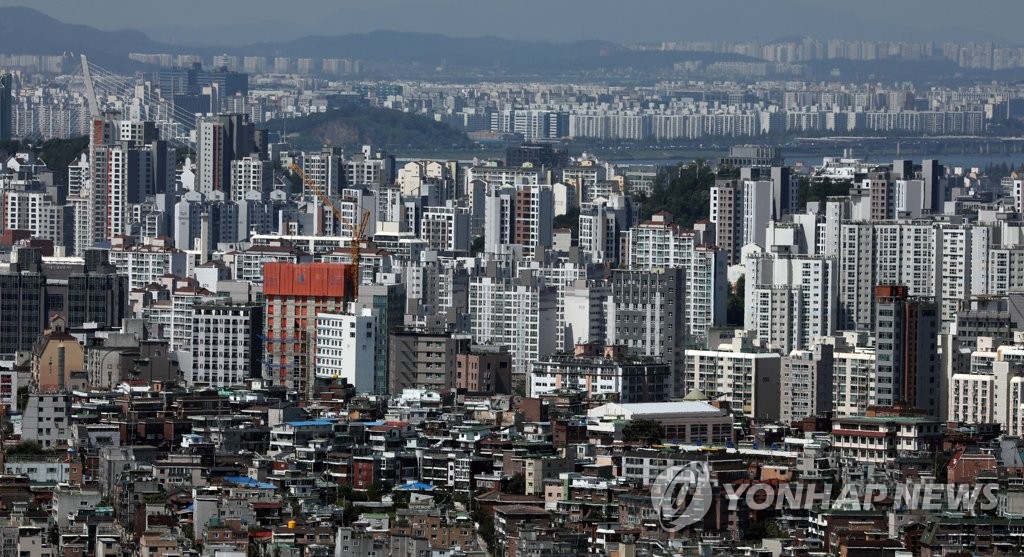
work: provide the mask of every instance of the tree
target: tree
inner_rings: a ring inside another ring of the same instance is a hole
[[[44,449],[40,443],[40,442],[33,440],[24,440],[6,450],[6,455],[27,455],[36,456],[41,455],[54,454],[56,451]]]
[[[393,487],[391,483],[386,481],[376,481],[371,484],[367,491],[367,501],[378,501],[385,495],[391,493]]]
[[[623,429],[622,433],[624,442],[644,442],[650,444],[660,443],[664,438],[664,429],[660,422],[653,420],[632,420]]]
[[[745,277],[740,276],[736,282],[731,288],[727,301],[726,312],[726,324],[732,326],[742,326],[744,323],[745,299]]]
[[[566,212],[566,214],[557,216],[554,219],[553,226],[555,229],[562,228],[569,229],[571,232],[573,237],[578,238],[579,234],[579,219],[580,211],[578,207],[573,207]]]
[[[477,236],[473,238],[470,250],[471,255],[475,256],[483,252],[485,245],[485,241],[483,236]]]
[[[803,207],[809,202],[817,202],[824,203],[828,197],[849,195],[850,189],[853,185],[851,181],[847,180],[834,181],[829,178],[825,178],[820,181],[814,182],[805,177],[800,180],[798,201],[799,207]]]
[[[88,135],[66,139],[51,139],[41,142],[35,142],[12,140],[0,143],[0,152],[13,153],[20,151],[32,151],[46,163],[47,168],[54,173],[55,184],[67,185],[68,166],[88,148],[89,142]]]
[[[649,218],[654,212],[667,211],[673,214],[675,222],[684,227],[691,227],[696,221],[708,218],[710,214],[710,191],[714,183],[716,175],[705,161],[697,160],[690,163],[681,163],[663,170],[656,178],[650,198],[643,206],[644,218]]]
[[[477,508],[472,512],[472,517],[477,527],[477,531],[480,536],[485,542],[491,555],[496,555],[498,547],[497,539],[493,516],[488,514],[479,508]]]
[[[516,473],[511,478],[506,488],[505,492],[511,494],[524,495],[526,490],[525,481],[525,476],[521,473]]]
[[[762,520],[751,523],[744,532],[744,539],[751,541],[759,541],[764,539],[781,538],[787,535],[785,531],[779,525],[775,520]]]

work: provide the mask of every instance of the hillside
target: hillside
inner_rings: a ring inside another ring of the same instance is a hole
[[[94,62],[111,69],[127,69],[133,67],[127,57],[129,52],[153,52],[163,50],[167,47],[151,40],[143,33],[131,30],[113,31],[103,31],[89,26],[64,23],[33,9],[25,7],[2,7],[0,11],[0,52],[15,54],[63,55],[73,57],[83,53],[88,54]]]
[[[112,70],[134,70],[142,67],[126,59],[129,52],[177,52],[211,56],[224,53],[249,56],[338,57],[359,59],[373,67],[433,69],[437,67],[494,71],[561,72],[616,68],[666,68],[678,61],[700,59],[708,63],[719,60],[750,60],[738,55],[704,53],[635,51],[613,42],[592,40],[561,43],[504,39],[492,36],[476,37],[451,37],[435,33],[380,31],[333,36],[310,36],[283,42],[265,42],[236,47],[191,47],[187,45],[168,45],[151,39],[141,32],[132,30],[104,31],[88,26],[64,23],[28,7],[0,7],[0,52],[76,56],[84,52],[98,64]]]
[[[435,150],[471,149],[476,146],[465,134],[445,124],[434,121],[422,116],[386,109],[362,106],[349,106],[330,111],[293,119],[272,121],[266,124],[266,128],[286,135],[288,141],[298,148],[318,148],[324,145],[344,147],[354,147],[365,144],[372,144],[391,151],[407,150],[428,151]]]

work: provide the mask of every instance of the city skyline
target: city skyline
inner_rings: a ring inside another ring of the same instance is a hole
[[[38,0],[29,6],[57,19],[109,30],[132,29],[142,31],[153,39],[173,44],[240,46],[248,44],[286,41],[310,35],[330,36],[379,30],[430,32],[459,37],[494,36],[510,39],[567,42],[582,40],[604,40],[627,43],[684,40],[744,40],[769,41],[794,35],[865,40],[946,40],[1017,43],[1015,24],[1024,8],[1011,0],[988,0],[967,4],[951,0],[932,1],[924,11],[920,2],[869,0],[852,5],[821,5],[810,0],[781,0],[766,11],[760,2],[729,0],[712,4],[655,0],[625,3],[612,0],[547,2],[528,0],[518,3],[515,10],[505,10],[499,4],[454,0],[387,0],[370,4],[298,0],[295,11],[279,12],[276,4],[265,0],[247,2],[243,11],[231,3],[202,3],[192,0],[168,4],[137,3],[124,0],[110,0],[86,4],[64,0]],[[0,0],[0,7],[25,6],[24,0]],[[988,21],[978,14],[1001,14]],[[616,26],[606,25],[609,21],[633,23]],[[872,16],[878,13],[886,14],[881,22]],[[728,16],[720,25],[707,25]],[[542,8],[545,18],[534,15]]]

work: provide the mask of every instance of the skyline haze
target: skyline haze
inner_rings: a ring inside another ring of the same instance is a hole
[[[613,0],[565,1],[521,0],[513,10],[494,1],[458,0],[382,0],[373,4],[319,0],[297,0],[291,3],[297,9],[281,12],[279,3],[266,0],[249,0],[242,11],[236,3],[214,3],[185,0],[172,4],[111,0],[84,3],[67,0],[36,0],[29,6],[61,21],[88,25],[105,30],[134,29],[144,32],[155,40],[172,44],[239,46],[259,42],[279,42],[310,35],[338,35],[379,30],[431,32],[452,36],[495,36],[512,39],[566,42],[581,40],[609,40],[624,43],[699,40],[769,41],[792,36],[873,40],[956,41],[1015,43],[1016,21],[1024,12],[1022,5],[1012,0],[983,0],[971,3],[948,0],[936,0],[925,3],[907,0],[865,0],[859,3],[822,5],[812,0],[779,0],[766,9],[763,2],[748,0],[722,0],[713,4],[670,0],[642,0],[626,3]],[[25,5],[24,0],[0,0],[0,7]],[[613,27],[607,22],[628,22]]]

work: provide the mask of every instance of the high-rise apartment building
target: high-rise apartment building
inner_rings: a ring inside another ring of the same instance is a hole
[[[370,393],[375,391],[375,359],[377,330],[372,308],[364,308],[357,314],[353,315],[337,313],[320,313],[316,315],[315,375],[318,379],[337,380],[344,380],[346,384],[353,385],[357,392]]]
[[[798,188],[796,179],[790,173],[787,167],[741,168],[740,178],[718,178],[711,190],[710,219],[715,226],[716,243],[727,255],[729,264],[736,264],[740,262],[742,247],[752,243],[764,246],[766,229],[769,222],[780,218],[796,209]]]
[[[551,187],[542,185],[519,185],[515,186],[489,187],[485,201],[485,215],[484,224],[485,252],[490,253],[503,253],[507,246],[514,245],[521,246],[523,257],[532,257],[538,248],[552,246],[553,198]]]
[[[637,216],[630,198],[620,195],[613,195],[609,197],[582,204],[580,208],[579,225],[579,248],[590,255],[594,262],[617,264],[623,259],[622,248],[622,235],[634,225]]]
[[[323,193],[329,196],[338,195],[345,184],[344,169],[342,162],[342,153],[339,147],[328,147],[318,151],[307,153],[303,158],[302,170],[306,177]],[[307,192],[311,195],[315,192]]]
[[[989,226],[982,224],[969,224],[934,218],[923,219],[870,222],[844,222],[840,229],[839,275],[840,328],[870,329],[873,318],[874,286],[880,284],[901,284],[907,287],[911,296],[932,297],[940,307],[940,317],[944,325],[954,323],[957,309],[974,295],[988,294],[985,272],[993,235]]]
[[[746,257],[744,328],[755,333],[758,339],[774,347],[785,355],[795,350],[810,350],[817,337],[835,335],[837,319],[836,301],[838,294],[835,258],[784,254],[769,252],[752,252]]]
[[[93,120],[89,146],[89,159],[90,191],[79,190],[79,197],[85,197],[86,203],[76,205],[75,229],[91,230],[91,238],[82,238],[85,243],[75,246],[75,250],[82,250],[102,242],[110,241],[114,236],[130,233],[130,225],[134,220],[134,209],[149,196],[173,190],[174,178],[174,165],[170,148],[166,142],[161,140],[154,121],[119,120],[113,113]],[[77,208],[84,209],[84,213],[78,215]]]
[[[722,344],[710,350],[687,350],[683,359],[685,371],[682,383],[676,390],[676,396],[696,390],[707,396],[729,401],[733,411],[753,418],[778,420],[780,405],[780,375],[781,355],[762,344],[755,343],[749,336],[739,336],[732,339],[731,344]]]
[[[557,291],[537,277],[525,276],[516,279],[482,276],[472,278],[469,285],[469,313],[474,344],[501,346],[508,346],[512,355],[513,373],[521,377],[529,373],[537,359],[556,351],[557,305]]]
[[[877,385],[874,403],[881,406],[892,406],[896,403],[901,402],[928,412],[931,416],[940,416],[940,410],[945,406],[945,378],[940,375],[938,347],[938,310],[933,301],[911,297],[909,288],[902,285],[880,285],[875,287],[876,321],[875,325],[876,349],[875,381]]]
[[[673,372],[672,382],[673,394],[679,396],[683,391],[683,379],[680,372],[687,335],[685,320],[685,270],[680,268],[665,268],[646,271],[640,270],[619,270],[614,273],[611,286],[612,295],[608,303],[608,345],[624,345],[632,355],[658,358],[669,364]]]
[[[833,346],[828,344],[816,344],[813,350],[795,350],[782,358],[780,377],[780,421],[786,425],[809,416],[814,416],[832,411],[833,383]]]
[[[685,230],[674,222],[671,213],[661,212],[652,216],[651,220],[635,226],[627,231],[625,239],[629,268],[637,270],[653,270],[667,268],[678,268],[684,270],[686,287],[685,306],[685,317],[686,331],[694,340],[705,337],[710,327],[719,326],[725,323],[725,306],[728,293],[725,252],[714,245],[712,226],[705,222],[697,225],[697,230]]]
[[[364,145],[360,152],[350,157],[344,162],[345,178],[344,185],[349,186],[367,185],[374,188],[390,185],[394,182],[397,174],[394,156],[378,150],[369,145]]]
[[[263,307],[243,304],[231,304],[219,302],[195,303],[192,308],[191,341],[190,345],[191,367],[185,374],[185,381],[188,386],[204,385],[221,388],[243,385],[249,379],[261,375],[263,344],[261,339],[263,323]]]
[[[215,191],[230,193],[232,181],[231,162],[257,153],[255,127],[244,114],[229,114],[205,118],[199,121],[197,132],[197,166],[196,189],[204,193]]]
[[[468,251],[470,246],[470,215],[468,209],[458,206],[453,202],[448,202],[445,206],[425,207],[420,221],[419,238],[425,241],[427,249],[443,252]]]
[[[274,171],[271,162],[254,155],[248,155],[230,162],[230,200],[241,203],[250,198],[249,194],[254,192],[259,194],[259,199],[265,199],[273,188]]]
[[[0,73],[0,141],[6,141],[12,139],[13,135],[13,76],[9,73]]]
[[[265,334],[266,344],[263,377],[273,384],[283,386],[305,397],[310,396],[313,383],[313,361],[318,314],[325,313],[338,314],[344,312],[352,291],[351,278],[348,265],[329,263],[268,263],[264,266]]]

